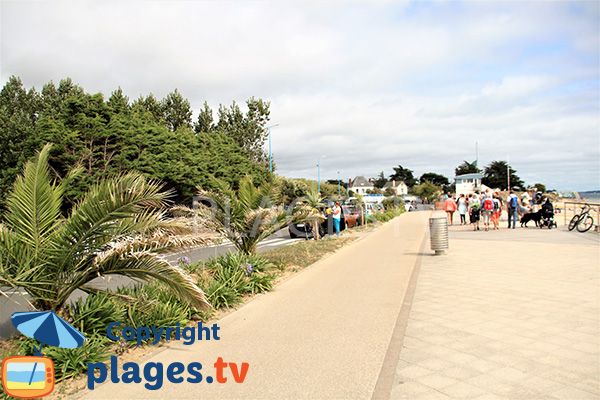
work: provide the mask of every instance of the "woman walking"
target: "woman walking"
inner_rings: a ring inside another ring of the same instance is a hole
[[[446,211],[448,218],[449,224],[452,225],[453,223],[453,213],[457,210],[457,206],[456,203],[449,193],[448,194],[448,198],[445,200],[444,205],[444,210]]]
[[[467,209],[468,203],[467,205],[467,200],[464,195],[465,194],[461,194],[458,200],[458,211],[460,216],[461,224],[461,225],[465,225],[466,223],[466,217]]]

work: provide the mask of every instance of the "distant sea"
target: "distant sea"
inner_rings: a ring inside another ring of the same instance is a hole
[[[589,202],[596,203],[600,203],[600,191],[588,191],[584,192],[579,192],[579,196],[580,195],[582,199],[584,199]]]

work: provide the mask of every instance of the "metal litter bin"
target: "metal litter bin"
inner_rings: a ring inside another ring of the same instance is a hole
[[[440,255],[444,253],[449,247],[448,234],[448,224],[447,217],[434,217],[429,219],[430,238],[430,242],[431,250],[434,250],[436,255]]]

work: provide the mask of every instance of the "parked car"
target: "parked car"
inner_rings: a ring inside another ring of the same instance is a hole
[[[291,238],[305,238],[307,239],[314,238],[313,225],[311,221],[307,221],[289,225],[288,230]],[[330,214],[326,214],[327,207],[323,206],[319,206],[318,208],[322,215],[328,217],[320,222],[319,227],[319,236],[322,237],[327,234],[331,235],[336,233],[333,226],[333,216]],[[343,231],[347,226],[347,220],[354,220],[354,226],[356,223],[356,218],[354,214],[350,213],[349,209],[346,207],[342,207],[342,214],[340,224],[340,231]],[[343,209],[345,208],[349,211]]]
[[[416,205],[413,201],[406,199],[404,200],[405,210],[409,212],[411,211],[415,211],[416,209]]]
[[[341,206],[343,215],[342,217],[345,223],[345,227],[350,228],[357,226],[360,224],[359,217],[360,211],[355,211],[348,206]],[[340,223],[340,230],[342,225],[342,224],[342,220]]]

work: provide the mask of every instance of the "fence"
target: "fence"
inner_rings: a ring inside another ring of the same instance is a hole
[[[559,206],[555,207],[555,214],[562,214],[564,218],[564,224],[566,227],[574,216],[579,214],[582,207],[587,203],[591,208],[589,214],[594,220],[594,227],[590,230],[600,234],[599,223],[600,225],[600,204],[596,203],[570,202],[564,202],[564,207]]]

